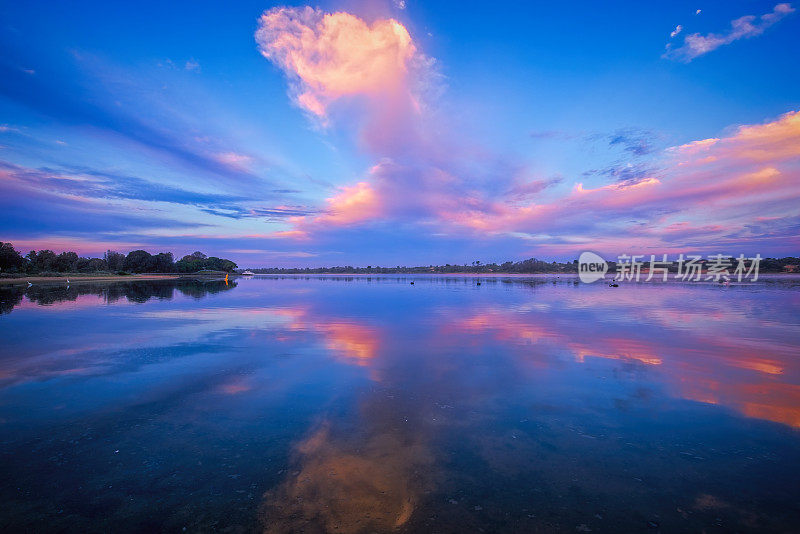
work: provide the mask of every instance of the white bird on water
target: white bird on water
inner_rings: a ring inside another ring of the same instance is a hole
[[[32,287],[33,284],[29,282],[26,284],[28,284],[27,286],[28,288]]]

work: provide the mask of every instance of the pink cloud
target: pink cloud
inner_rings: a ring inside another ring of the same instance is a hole
[[[285,239],[308,239],[308,233],[302,230],[287,230],[285,231],[278,231],[268,234],[264,237],[268,238]]]
[[[713,161],[720,157],[749,160],[757,162],[777,162],[800,157],[800,111],[785,113],[778,120],[758,125],[747,125],[738,127],[734,135],[724,139],[711,138],[679,146],[673,150],[682,155],[696,156],[700,155],[711,156]]]
[[[325,213],[312,219],[315,224],[343,226],[371,219],[381,215],[381,202],[376,192],[368,182],[360,182],[352,186],[342,188],[341,192],[327,200],[328,208]]]
[[[214,159],[223,164],[238,170],[248,170],[253,161],[252,157],[247,155],[234,152],[225,152],[212,155]]]
[[[371,25],[354,15],[342,12],[327,14],[318,9],[280,7],[269,10],[261,16],[256,36],[262,55],[280,67],[294,81],[293,92],[298,105],[320,118],[325,118],[332,103],[341,98],[351,96],[374,97],[378,95],[395,94],[410,96],[407,77],[417,51],[406,28],[394,19],[377,20]]]
[[[260,18],[256,38],[261,54],[284,71],[290,83],[290,92],[296,104],[326,127],[336,124],[358,127],[361,144],[379,158],[419,154],[434,146],[425,140],[429,128],[423,127],[426,96],[438,87],[433,60],[422,53],[405,27],[395,19],[379,19],[370,23],[348,12],[325,13],[318,9],[281,7],[266,11]]]

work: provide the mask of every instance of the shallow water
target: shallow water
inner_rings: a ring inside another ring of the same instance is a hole
[[[616,288],[553,277],[388,276],[376,277],[259,277],[232,282],[170,281],[32,287],[26,291],[0,288],[0,530],[139,531],[474,532],[799,531],[800,522],[800,278],[778,277],[727,288],[708,284],[629,284]]]

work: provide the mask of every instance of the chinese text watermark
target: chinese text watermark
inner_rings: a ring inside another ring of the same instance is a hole
[[[581,254],[578,261],[578,274],[582,282],[591,283],[604,278],[607,273],[612,274],[615,281],[668,281],[671,276],[673,280],[688,281],[709,281],[721,283],[728,283],[733,280],[740,282],[744,280],[758,281],[761,258],[760,253],[753,257],[745,257],[742,253],[738,257],[720,254],[710,255],[705,258],[699,255],[679,255],[673,259],[669,259],[667,254],[657,255],[633,255],[622,254],[618,256],[614,266],[616,270],[609,272],[609,263],[596,253],[587,251]]]

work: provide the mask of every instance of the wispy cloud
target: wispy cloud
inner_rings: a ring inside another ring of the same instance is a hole
[[[167,214],[162,210],[147,206],[141,201],[145,198],[160,197],[159,191],[152,189],[148,192],[135,183],[120,187],[103,187],[102,180],[94,180],[87,176],[71,178],[40,169],[30,169],[0,162],[0,226],[7,239],[33,238],[45,235],[52,239],[61,236],[77,237],[83,235],[91,236],[90,240],[97,240],[101,235],[116,232],[142,231],[146,229],[172,229],[187,225],[187,221],[176,213]],[[202,222],[194,220],[197,226],[206,226]],[[166,198],[171,193],[166,190],[162,190]],[[156,202],[169,202],[168,198],[160,199]],[[123,188],[129,188],[128,194],[123,194]]]
[[[49,59],[48,69],[36,76],[30,76],[19,71],[15,64],[26,60],[28,52],[9,46],[0,57],[0,95],[37,113],[51,118],[66,126],[89,127],[115,142],[121,141],[132,142],[172,163],[178,163],[213,179],[237,179],[242,183],[248,182],[250,186],[267,184],[268,180],[258,173],[248,170],[244,166],[232,167],[229,161],[222,161],[205,147],[187,142],[190,128],[176,116],[167,116],[154,120],[141,113],[132,112],[130,106],[120,106],[120,100],[127,90],[141,100],[141,89],[128,77],[121,77],[112,94],[94,77],[85,82],[71,70],[80,65],[85,68],[93,62],[92,56],[76,54]],[[104,65],[106,75],[112,70],[110,66]]]
[[[287,206],[261,207],[249,208],[231,205],[212,208],[203,208],[202,211],[214,215],[234,219],[257,218],[267,221],[279,221],[312,215],[319,213],[316,209],[303,206]]]
[[[514,185],[505,195],[510,201],[529,202],[535,199],[544,190],[555,186],[563,182],[563,176],[557,176],[552,178],[535,180]]]
[[[689,62],[700,56],[741,39],[749,38],[760,35],[768,28],[796,10],[788,3],[776,4],[772,12],[760,16],[746,15],[732,21],[730,29],[723,33],[711,33],[704,35],[697,33],[686,35],[682,46],[672,47],[671,43],[667,44],[666,51],[662,57],[685,62]],[[679,25],[670,37],[675,37],[683,27]]]
[[[51,167],[31,168],[24,167],[0,160],[0,175],[3,179],[2,184],[16,183],[33,191],[45,191],[49,194],[73,198],[94,199],[116,199],[161,202],[201,207],[210,206],[233,207],[249,198],[243,196],[198,192],[171,186],[116,172],[98,170],[86,167],[49,168]]]
[[[190,59],[186,61],[184,66],[185,70],[189,71],[200,72],[201,70],[200,64],[195,60],[194,59]]]
[[[627,128],[625,129],[620,129],[613,133],[609,138],[609,145],[622,147],[628,153],[635,156],[643,156],[654,152],[653,141],[654,134],[650,131],[633,128]]]
[[[652,178],[657,172],[658,168],[650,162],[641,162],[621,161],[599,169],[592,169],[585,172],[581,175],[585,177],[594,176],[600,176],[608,178],[618,183],[631,185],[643,180]]]
[[[577,135],[577,134],[564,131],[560,130],[539,130],[530,132],[530,137],[536,139],[574,139]]]
[[[236,170],[244,171],[248,171],[253,162],[254,158],[251,156],[234,152],[215,153],[213,156],[217,161],[226,165]]]

